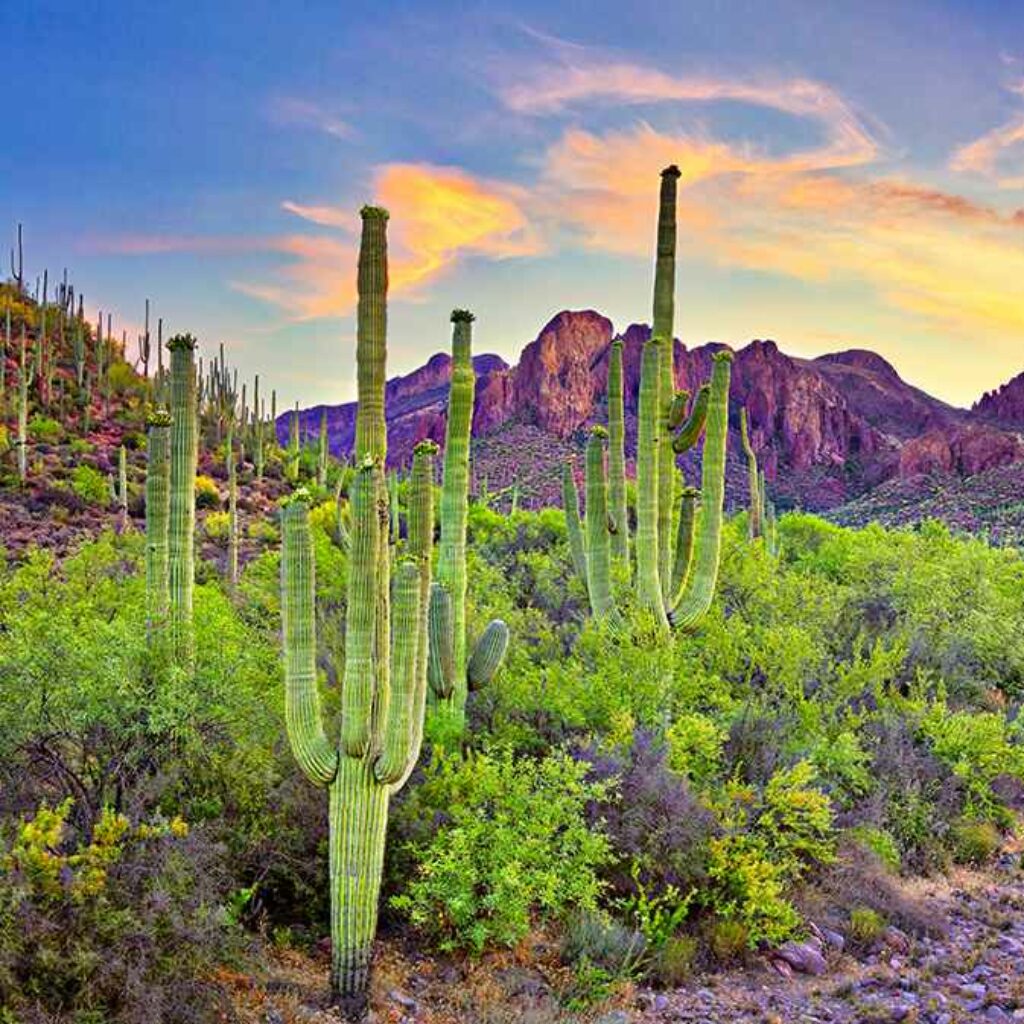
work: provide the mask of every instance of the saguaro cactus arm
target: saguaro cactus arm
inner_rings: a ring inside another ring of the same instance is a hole
[[[443,584],[433,583],[430,588],[429,607],[429,631],[430,645],[428,675],[431,688],[438,698],[447,698],[451,696],[454,679],[454,659],[453,642],[454,636],[451,595]]]
[[[325,738],[316,677],[316,645],[314,608],[315,576],[312,540],[308,512],[308,494],[301,489],[283,506],[281,514],[282,538],[281,583],[286,695],[286,728],[292,751],[304,774],[316,784],[327,785],[335,778],[338,766],[338,750]]]
[[[508,626],[499,618],[490,622],[479,638],[469,659],[467,667],[467,682],[470,691],[480,690],[490,682],[500,667],[506,655],[510,639]]]
[[[687,581],[692,557],[697,505],[700,492],[694,487],[685,487],[682,492],[676,544],[674,554],[672,581],[672,592],[677,602]]]
[[[672,446],[675,453],[682,454],[691,449],[696,443],[704,429],[710,392],[710,386],[705,384],[698,391],[690,408],[690,412],[686,420],[677,425],[678,429],[672,441]]]

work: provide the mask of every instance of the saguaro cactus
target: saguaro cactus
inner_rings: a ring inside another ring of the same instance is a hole
[[[763,509],[763,500],[762,485],[763,475],[759,472],[756,455],[750,440],[746,407],[740,410],[740,432],[742,446],[747,459],[748,469],[748,485],[750,505],[748,516],[748,535],[751,540],[755,539],[762,535]]]
[[[234,448],[234,418],[232,414],[228,420],[225,445],[225,453],[227,468],[229,500],[228,515],[228,532],[227,577],[229,586],[233,589],[238,583],[239,565],[238,508],[237,499],[237,463]]]
[[[405,783],[419,754],[426,697],[427,611],[433,527],[432,494],[434,443],[424,441],[415,449],[410,490],[408,547],[396,567],[392,605],[387,484],[384,477],[385,437],[383,426],[386,343],[386,211],[368,206],[362,210],[363,226],[359,263],[357,465],[351,492],[353,509],[340,740],[337,746],[326,738],[317,690],[313,547],[310,532],[307,494],[301,489],[283,509],[282,595],[287,729],[292,750],[306,776],[329,792],[329,859],[331,894],[332,985],[348,1019],[360,1020],[365,1012],[372,943],[376,928],[389,799]]]
[[[18,393],[18,431],[16,440],[19,480],[22,486],[27,482],[27,452],[28,442],[27,431],[29,399],[28,392],[34,377],[34,372],[28,360],[26,331],[24,321],[21,326]]]
[[[170,484],[168,551],[170,649],[175,666],[190,672],[194,662],[193,614],[195,506],[195,483],[198,455],[196,377],[194,355],[197,341],[189,334],[179,334],[169,340],[171,371],[170,393],[171,399]]]
[[[458,308],[452,312],[452,366],[445,443],[437,581],[431,589],[430,606],[430,648],[429,677],[438,712],[457,733],[464,726],[467,691],[485,686],[498,670],[507,650],[509,630],[502,620],[493,620],[483,631],[471,655],[467,657],[466,595],[467,591],[466,544],[469,491],[471,430],[475,389],[475,377],[471,352],[473,313]]]
[[[146,524],[146,566],[147,632],[151,644],[156,643],[166,623],[169,609],[169,552],[168,548],[170,509],[170,448],[171,418],[168,412],[160,410],[151,414],[148,420],[145,520]]]
[[[629,529],[626,490],[623,364],[623,342],[619,337],[612,341],[609,359],[608,382],[608,413],[609,455],[608,459],[610,515],[613,524],[612,551],[616,559],[627,561],[629,553]]]

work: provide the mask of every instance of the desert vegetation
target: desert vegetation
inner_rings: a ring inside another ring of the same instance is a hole
[[[948,924],[919,881],[1002,865],[1019,882],[1013,835],[1024,800],[1024,566],[1019,551],[932,521],[906,529],[861,520],[847,527],[795,509],[778,514],[748,433],[747,411],[730,400],[731,351],[721,349],[694,394],[677,391],[673,360],[676,178],[674,167],[661,174],[652,335],[641,354],[634,476],[627,474],[624,345],[611,345],[605,416],[587,437],[582,492],[574,463],[546,467],[564,485],[561,507],[523,507],[512,479],[501,510],[473,476],[473,313],[455,309],[444,451],[421,439],[408,465],[387,461],[387,211],[363,208],[356,353],[359,401],[352,452],[330,452],[326,413],[313,433],[239,382],[222,349],[202,364],[193,335],[150,338],[148,309],[136,356],[101,315],[93,326],[69,281],[30,296],[19,254],[0,293],[0,478],[7,521],[0,578],[0,1014],[3,1024],[365,1018],[447,1020],[627,1020],[668,1007],[671,994],[719,972],[768,970],[780,979],[867,964],[897,971],[915,943],[936,942]],[[943,1005],[907,1004],[917,1014],[1024,1009],[1024,990],[968,977],[986,950],[973,948]],[[726,507],[726,462],[730,425],[741,430],[745,500]],[[679,469],[700,448],[700,475]],[[1018,944],[1010,913],[1002,935]]]

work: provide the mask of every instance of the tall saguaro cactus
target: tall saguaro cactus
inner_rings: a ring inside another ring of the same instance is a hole
[[[169,577],[170,462],[171,418],[168,412],[160,410],[151,414],[148,421],[145,515],[146,527],[146,568],[147,632],[151,644],[155,644],[163,632],[167,620],[170,598]]]
[[[362,210],[363,226],[359,262],[357,466],[351,489],[352,523],[340,740],[337,744],[327,739],[317,690],[313,551],[306,493],[301,489],[283,509],[282,593],[287,729],[292,750],[304,773],[316,784],[328,787],[332,955],[331,982],[348,1019],[362,1020],[377,918],[389,800],[408,778],[420,751],[426,697],[427,609],[433,528],[432,496],[434,443],[424,441],[415,449],[409,498],[409,543],[396,568],[393,591],[388,546],[389,509],[384,467],[386,441],[383,426],[386,343],[386,211],[368,206]]]
[[[619,337],[612,341],[609,359],[608,382],[608,417],[609,451],[608,462],[610,514],[614,529],[612,537],[612,551],[615,558],[625,562],[629,554],[629,530],[626,489],[623,362],[623,342]]]
[[[191,334],[179,334],[169,340],[171,380],[170,385],[171,409],[169,526],[168,541],[169,613],[170,650],[175,665],[189,672],[194,664],[193,611],[195,509],[195,481],[198,457],[197,401],[194,355],[197,341]]]
[[[430,647],[429,678],[439,712],[457,733],[463,728],[468,690],[485,686],[498,670],[507,650],[508,630],[504,622],[495,619],[486,627],[471,655],[467,657],[466,596],[467,592],[466,545],[469,493],[471,431],[475,390],[475,376],[471,351],[473,314],[467,310],[457,309],[452,312],[452,366],[445,440],[437,579],[430,592]]]

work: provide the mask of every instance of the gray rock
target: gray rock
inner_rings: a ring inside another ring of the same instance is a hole
[[[815,975],[821,975],[827,972],[827,965],[824,957],[818,948],[810,942],[801,943],[790,941],[782,945],[771,954],[773,958],[782,960],[794,970],[800,973]]]
[[[388,999],[392,1002],[413,1013],[415,1013],[418,1007],[417,1001],[415,999],[398,989],[394,989],[388,992]]]

